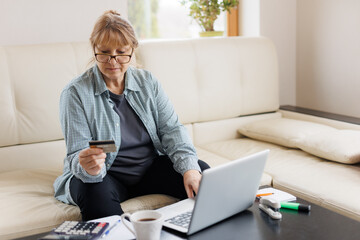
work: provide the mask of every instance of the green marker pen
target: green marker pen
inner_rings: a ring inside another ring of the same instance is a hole
[[[301,211],[305,212],[309,212],[311,208],[311,205],[307,205],[298,203],[288,202],[282,202],[280,203],[281,207],[281,208],[285,208]]]

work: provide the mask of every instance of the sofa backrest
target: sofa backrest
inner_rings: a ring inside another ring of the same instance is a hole
[[[169,97],[173,103],[181,121],[186,124],[191,123],[225,119],[245,115],[276,111],[279,106],[278,66],[276,52],[274,46],[270,40],[262,37],[251,38],[241,37],[232,37],[228,38],[203,38],[183,40],[161,41],[145,41],[141,43],[136,55],[137,63],[149,70],[158,78]]]
[[[138,63],[152,72],[159,79],[174,105],[181,121],[186,124],[190,123],[222,119],[243,115],[274,111],[278,109],[278,83],[277,60],[273,44],[266,38],[251,38],[234,37],[230,38],[215,38],[180,40],[152,41],[142,41],[136,55]],[[49,151],[43,154],[50,155],[63,144],[48,144],[49,142],[63,139],[59,121],[59,99],[62,88],[72,79],[89,67],[92,51],[88,43],[67,43],[0,47],[0,171],[4,171],[4,167],[8,162],[14,166],[7,169],[21,168],[17,162],[44,162],[43,156],[31,153],[37,151]],[[59,167],[64,156],[55,156]],[[47,143],[46,148],[40,143]],[[62,148],[61,154],[65,152]]]
[[[92,54],[88,43],[60,43],[58,44],[49,44],[18,46],[10,46],[0,47],[0,146],[0,172],[30,168],[61,169],[66,152],[59,120],[59,99],[62,88],[72,79],[86,69]]]
[[[59,99],[62,88],[73,78],[82,72],[89,61],[91,52],[86,43],[66,43],[64,44],[52,44],[21,46],[9,46],[0,48],[0,104],[0,130],[1,134],[0,139],[0,147],[12,145],[51,141],[63,138],[59,121]]]

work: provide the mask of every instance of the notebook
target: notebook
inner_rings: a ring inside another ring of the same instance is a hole
[[[249,208],[254,202],[269,151],[265,150],[240,159],[238,159],[230,162],[204,171],[197,195],[194,199],[186,199],[165,207],[158,209],[165,217],[164,226],[165,227],[190,235],[225,219]],[[186,224],[186,218],[190,220]]]
[[[258,190],[257,194],[263,194],[272,193],[271,195],[265,196],[261,196],[261,198],[270,198],[275,200],[279,202],[285,202],[292,201],[296,201],[296,197],[293,195],[284,191],[270,187],[266,188],[265,188]]]

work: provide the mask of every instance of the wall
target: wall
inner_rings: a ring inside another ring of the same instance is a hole
[[[280,99],[280,104],[296,105],[302,107],[356,117],[360,117],[359,95],[360,83],[360,33],[359,29],[360,23],[360,1],[355,0],[241,0],[242,8],[240,8],[240,23],[245,25],[239,28],[246,35],[260,35],[268,37],[273,41],[277,49],[279,61]]]
[[[260,1],[258,0],[239,0],[239,31],[239,35],[248,36],[259,36],[260,34]]]
[[[277,49],[279,64],[280,105],[296,105],[296,0],[260,0],[260,35],[270,38],[274,43]]]
[[[256,36],[260,35],[270,38],[274,43],[277,50],[279,65],[279,81],[280,105],[296,105],[296,0],[240,0],[239,17],[239,32],[246,36]]]
[[[296,102],[298,106],[324,111],[356,117],[360,117],[359,93],[360,87],[360,33],[359,29],[360,23],[360,1],[356,0],[299,0],[297,4],[297,94]]]
[[[0,45],[36,44],[60,42],[83,41],[88,40],[94,24],[96,20],[105,10],[114,9],[127,18],[127,0],[0,0],[0,28],[1,30]]]

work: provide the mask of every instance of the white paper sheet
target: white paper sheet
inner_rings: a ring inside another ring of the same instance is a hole
[[[271,198],[277,200],[278,202],[282,202],[295,201],[296,199],[297,198],[293,195],[289,193],[273,188],[269,187],[270,188],[266,188],[258,190],[257,194],[270,193],[274,193],[271,195],[267,196],[263,196],[260,198]]]
[[[91,221],[100,222],[107,222],[109,223],[109,227],[107,229],[111,228],[119,219],[120,221],[113,229],[112,228],[108,235],[99,239],[100,240],[117,240],[121,239],[122,240],[126,240],[135,239],[135,237],[126,227],[121,221],[121,218],[119,215],[113,215],[115,216],[111,216],[97,219],[95,219]]]

